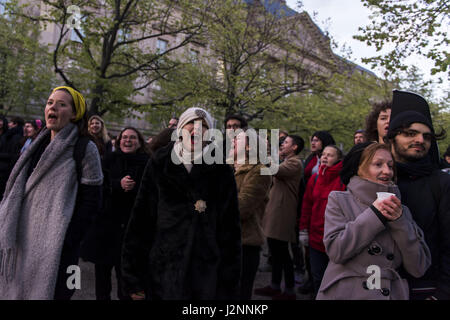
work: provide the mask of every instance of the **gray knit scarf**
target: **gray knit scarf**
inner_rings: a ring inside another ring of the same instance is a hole
[[[27,180],[27,172],[30,165],[32,156],[41,142],[51,133],[46,128],[22,155],[14,167],[7,183],[3,199],[0,205],[0,299],[53,299],[56,283],[62,248],[67,228],[71,219],[75,206],[78,184],[73,156],[73,149],[78,137],[78,128],[73,124],[69,122],[54,138],[46,148],[35,168]]]

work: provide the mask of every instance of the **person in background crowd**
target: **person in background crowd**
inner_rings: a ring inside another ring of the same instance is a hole
[[[265,166],[259,162],[255,164],[249,164],[249,138],[244,131],[239,134],[245,139],[245,145],[238,144],[234,151],[235,159],[234,163],[235,169],[235,177],[237,186],[242,235],[242,269],[240,295],[240,300],[251,300],[253,289],[254,280],[258,269],[259,264],[261,247],[264,243],[264,236],[262,230],[262,220],[269,197],[269,193],[272,181],[271,175],[261,175],[261,170]],[[262,140],[258,140],[258,148],[266,148],[265,144]],[[238,159],[238,155],[244,155],[245,159]]]
[[[273,185],[270,191],[269,199],[263,219],[263,231],[268,243],[272,257],[272,275],[271,284],[265,287],[255,289],[254,293],[258,295],[270,296],[275,300],[296,300],[296,295],[294,289],[295,283],[293,262],[289,252],[288,242],[296,242],[297,240],[295,223],[297,218],[298,190],[303,173],[303,168],[299,153],[303,148],[304,142],[301,137],[294,135],[290,135],[284,141],[280,150],[280,157],[285,160],[279,165],[278,171],[273,177]],[[281,283],[283,272],[285,285],[283,293],[281,289]]]
[[[38,120],[30,120],[25,122],[24,129],[24,136],[22,144],[22,147],[20,151],[21,154],[26,150],[37,136],[39,132],[42,127],[42,123],[41,120],[37,119]]]
[[[288,135],[288,132],[280,130],[279,133],[279,146],[281,147],[282,144],[285,139]]]
[[[68,267],[78,263],[80,242],[93,217],[100,208],[102,195],[101,190],[103,179],[99,154],[95,144],[87,139],[86,103],[82,95],[71,87],[56,87],[49,96],[45,109],[46,127],[19,159],[11,172],[0,208],[0,300],[25,300],[70,299],[75,290],[67,287],[67,280],[73,274],[67,273]],[[79,141],[85,138],[86,143],[84,156],[78,165],[74,157],[74,149]]]
[[[383,101],[372,104],[372,110],[366,118],[366,125],[365,132],[367,141],[375,141],[379,143],[385,143],[383,139],[387,134],[389,126],[390,119],[392,107],[392,103],[389,101]]]
[[[172,140],[171,140],[173,132],[177,129],[171,128],[165,128],[159,133],[155,136],[154,136],[152,140],[148,145],[149,152],[153,154],[154,153],[159,149],[169,144]]]
[[[115,152],[117,150],[116,147],[116,140],[117,142],[116,136],[112,135],[113,134],[108,134],[110,138],[112,148],[111,146],[111,152]]]
[[[168,128],[175,129],[177,128],[178,123],[179,119],[176,117],[172,117],[169,121]]]
[[[117,280],[117,295],[120,300],[127,300],[131,298],[122,292],[122,282],[120,258],[124,235],[139,187],[143,172],[149,158],[144,147],[145,143],[144,138],[138,130],[132,127],[126,127],[120,132],[117,142],[117,151],[106,155],[103,162],[103,169],[105,174],[104,185],[104,204],[102,212],[98,216],[93,226],[90,230],[82,246],[82,258],[95,264],[95,292],[97,300],[111,300],[111,272],[114,267]]]
[[[231,147],[227,157],[224,153],[225,159],[224,163],[228,163],[227,161],[234,158],[234,154],[235,146],[237,143],[237,134],[240,129],[244,131],[248,128],[248,124],[244,117],[237,114],[233,114],[226,116],[224,121],[225,129],[225,139],[231,139]],[[235,135],[233,133],[236,131]]]
[[[449,145],[446,151],[443,156],[446,163],[450,165],[450,145]]]
[[[21,144],[23,137],[23,130],[24,120],[19,117],[13,117],[9,123],[4,118],[3,122],[3,128],[2,133],[0,137],[0,201],[2,197],[6,186],[6,184],[8,179],[11,171],[20,154]]]
[[[306,188],[306,186],[311,176],[319,171],[321,154],[325,147],[329,145],[335,145],[335,142],[331,134],[326,131],[316,131],[311,138],[311,153],[304,162],[304,176],[301,182],[300,182],[298,198],[298,207],[297,211],[299,216],[299,221],[301,218],[301,214],[302,202]],[[304,253],[305,268],[304,275],[308,274],[308,277],[302,277],[308,279],[300,284],[299,289],[300,293],[307,294],[313,291],[312,275],[309,254],[309,247],[303,247],[305,251],[301,251]],[[296,223],[297,229],[300,223]]]
[[[428,104],[424,98],[414,93],[394,90],[393,94],[392,113],[387,139],[391,145],[398,171],[398,184],[402,197],[402,203],[410,209],[414,220],[423,231],[425,235],[425,240],[431,252],[432,264],[424,276],[419,279],[413,274],[405,273],[411,288],[411,299],[415,300],[424,299],[450,299],[450,196],[450,176],[439,169],[439,153],[436,140],[445,137],[445,130],[437,134],[434,129]]]
[[[307,184],[310,177],[314,174],[318,172],[320,164],[320,159],[322,152],[326,146],[330,145],[334,145],[336,144],[331,134],[326,131],[317,131],[312,135],[311,140],[311,154],[305,159],[304,166],[305,170],[304,175],[305,183]]]
[[[308,182],[302,205],[301,216],[299,228],[300,232],[299,236],[299,240],[305,247],[309,247],[309,254],[312,278],[314,289],[314,295],[317,295],[323,276],[329,260],[324,247],[323,243],[325,212],[329,194],[333,191],[345,191],[345,186],[340,180],[340,171],[342,168],[342,161],[343,155],[341,150],[334,145],[328,145],[322,152],[320,169],[318,173],[314,174]]]
[[[107,154],[112,152],[112,145],[111,140],[108,134],[104,121],[99,115],[94,115],[89,118],[88,125],[88,129],[89,133],[93,138],[93,140],[97,146],[100,154],[102,158]]]
[[[247,121],[241,116],[237,114],[227,115],[224,121],[226,131],[227,130],[231,130],[229,129],[235,130],[239,129],[246,130],[248,126]]]
[[[442,159],[440,159],[440,168],[445,172],[450,173],[450,144],[444,154]]]
[[[15,116],[16,117],[12,117],[8,123],[9,129],[15,128],[17,127],[21,127],[23,130],[24,122],[23,118]]]
[[[122,270],[124,290],[134,299],[169,300],[229,300],[238,298],[241,269],[241,233],[237,189],[231,166],[224,164],[206,164],[203,158],[209,151],[208,141],[212,138],[207,136],[207,141],[201,139],[209,128],[213,128],[213,120],[206,110],[195,107],[186,110],[180,117],[177,129],[178,140],[158,149],[152,156],[146,167],[125,235],[122,251]],[[197,149],[203,150],[198,154],[193,151]]]
[[[366,142],[367,140],[365,136],[365,131],[361,129],[359,129],[355,131],[354,136],[354,142],[355,146],[356,144]]]
[[[407,281],[399,275],[398,270],[401,266],[416,277],[422,276],[431,264],[431,253],[425,242],[423,232],[413,220],[409,208],[401,204],[399,188],[395,185],[395,165],[389,146],[375,142],[355,145],[343,161],[342,182],[347,184],[348,191],[334,191],[330,193],[325,215],[324,245],[330,261],[326,270],[317,296],[318,300],[330,299],[337,300],[409,300]],[[370,266],[375,266],[378,270],[380,278],[377,289],[377,283],[369,278],[368,273]],[[390,192],[384,199],[377,196],[379,192]]]

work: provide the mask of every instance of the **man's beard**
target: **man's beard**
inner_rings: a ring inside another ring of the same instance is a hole
[[[397,144],[395,140],[393,142],[394,149],[397,157],[397,161],[404,162],[414,162],[418,161],[422,159],[426,156],[428,152],[423,144],[419,145],[413,145],[415,144],[408,145],[407,149],[403,148]],[[419,146],[423,148],[423,152],[418,153],[414,152],[413,154],[409,154],[407,153],[408,149],[412,148],[415,146]]]

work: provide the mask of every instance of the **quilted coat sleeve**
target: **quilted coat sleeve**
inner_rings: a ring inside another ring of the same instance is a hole
[[[324,239],[324,245],[330,260],[338,264],[343,264],[358,254],[374,239],[377,234],[386,229],[383,224],[370,207],[369,207],[362,212],[356,215],[356,219],[352,220],[344,211],[339,201],[347,201],[342,192],[332,192],[329,196],[325,214]]]
[[[157,188],[152,173],[152,163],[150,160],[145,169],[140,187],[135,202],[125,234],[122,249],[122,275],[124,291],[129,294],[135,293],[146,290],[146,278],[148,271],[148,258],[152,243],[156,222],[158,197]]]

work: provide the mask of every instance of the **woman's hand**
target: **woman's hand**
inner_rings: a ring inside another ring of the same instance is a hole
[[[382,200],[378,199],[373,203],[374,207],[378,209],[384,217],[390,221],[394,221],[401,217],[403,210],[401,203],[401,202],[397,197],[393,196],[390,196],[392,197]]]
[[[130,191],[134,188],[136,183],[135,182],[129,175],[127,175],[121,179],[121,186],[124,190],[125,192]]]
[[[133,301],[134,300],[145,300],[145,294],[142,290],[141,292],[134,293],[130,295]]]

